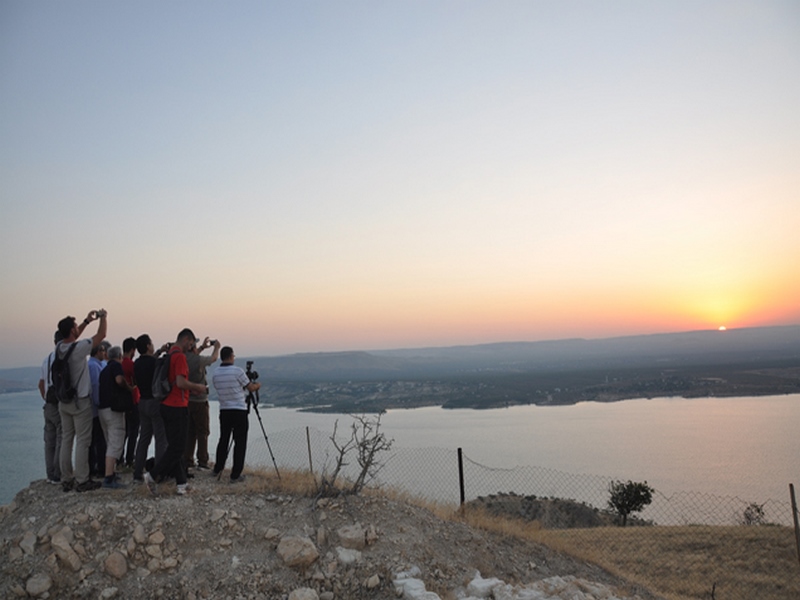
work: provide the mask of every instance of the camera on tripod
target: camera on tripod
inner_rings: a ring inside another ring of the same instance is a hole
[[[248,378],[251,383],[256,381],[259,377],[258,372],[252,369],[253,361],[247,361],[246,366],[246,374]],[[249,391],[246,399],[248,408],[252,405],[257,407],[259,400],[258,391],[255,392]]]
[[[246,373],[250,381],[253,382],[258,379],[259,375],[257,371],[252,370],[253,361],[247,361],[246,366]]]

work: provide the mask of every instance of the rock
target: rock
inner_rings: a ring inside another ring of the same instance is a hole
[[[151,534],[148,538],[149,544],[154,544],[158,545],[162,544],[165,540],[165,536],[161,530],[157,530]]]
[[[106,588],[101,592],[100,597],[103,599],[108,599],[112,598],[116,596],[118,592],[118,588],[114,587],[109,587],[111,588]]]
[[[58,557],[67,567],[76,572],[81,569],[81,560],[72,548],[63,530],[54,535],[51,540],[51,545],[55,551]]]
[[[324,526],[320,526],[317,530],[316,535],[317,541],[317,545],[321,547],[326,545],[328,536],[327,535],[327,530]]]
[[[29,530],[24,534],[22,539],[19,544],[20,549],[27,555],[32,555],[34,551],[37,540],[37,535],[33,531]]]
[[[467,586],[467,594],[468,594],[477,598],[488,598],[492,597],[493,589],[505,583],[496,578],[484,579],[479,572],[476,572],[475,576]]]
[[[335,596],[333,592],[331,591],[324,591],[326,592],[322,592],[319,596],[319,600],[334,600]]]
[[[162,550],[160,545],[148,545],[145,549],[148,555],[154,558],[160,559],[163,555]]]
[[[133,540],[138,544],[145,544],[147,540],[144,527],[142,524],[137,524],[134,529],[133,534]]]
[[[277,552],[286,565],[295,568],[306,568],[315,562],[319,556],[319,554],[313,542],[307,537],[293,536],[282,537],[278,545]]]
[[[342,527],[337,530],[337,534],[339,538],[341,546],[352,549],[361,550],[366,546],[366,537],[364,531],[360,525],[356,524],[357,525],[349,525]]]
[[[343,564],[348,565],[353,564],[361,560],[361,552],[357,550],[345,548],[338,546],[336,550],[338,561]]]
[[[127,562],[124,556],[119,552],[114,551],[108,556],[104,562],[104,567],[106,572],[113,577],[117,579],[122,579],[127,574],[128,568]]]
[[[29,596],[36,597],[42,595],[48,592],[52,586],[52,581],[48,575],[44,573],[36,573],[26,581],[25,591]]]
[[[269,528],[265,533],[265,539],[270,540],[278,539],[281,535],[279,530],[274,528]]]
[[[316,591],[310,588],[299,588],[292,591],[289,595],[288,600],[319,600],[319,597]]]
[[[365,587],[368,589],[373,589],[377,588],[380,584],[380,576],[377,574],[373,574],[365,583]]]
[[[226,512],[225,510],[218,508],[217,508],[213,510],[212,511],[210,518],[211,522],[216,522],[223,518],[225,516]]]

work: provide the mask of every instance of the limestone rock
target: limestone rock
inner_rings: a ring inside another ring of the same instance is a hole
[[[19,546],[25,554],[32,555],[34,551],[37,540],[37,535],[33,531],[29,530],[25,532],[25,533],[21,541],[20,540]]]
[[[119,552],[114,551],[108,556],[104,562],[105,571],[114,578],[121,579],[127,574],[128,566],[125,557]]]
[[[319,597],[316,591],[310,588],[299,588],[292,591],[289,595],[288,600],[319,600]]]
[[[68,540],[67,534],[62,530],[55,534],[51,540],[51,545],[55,551],[59,559],[69,568],[76,572],[81,568],[81,561],[78,555],[72,548]]]
[[[365,587],[368,589],[373,589],[377,588],[380,584],[380,576],[377,574],[373,574],[365,583]]]
[[[319,556],[319,554],[313,542],[308,537],[292,536],[286,536],[281,539],[278,545],[277,551],[284,563],[291,567],[298,568],[306,568],[315,562]]]
[[[339,546],[336,550],[338,561],[345,565],[349,565],[358,562],[361,558],[361,552],[357,550],[346,548]]]
[[[137,524],[134,529],[133,534],[133,540],[138,544],[146,544],[147,539],[144,528],[142,524]]]
[[[210,518],[211,522],[216,522],[223,518],[225,516],[226,512],[225,510],[218,508],[217,508],[212,511]]]
[[[342,527],[337,530],[337,534],[339,538],[341,546],[351,549],[362,550],[366,544],[366,537],[364,531],[360,525],[356,524],[357,525],[349,525]]]
[[[26,583],[25,590],[29,596],[36,597],[44,594],[49,591],[52,586],[52,581],[48,575],[44,573],[37,573],[28,579]]]
[[[161,530],[157,530],[151,534],[148,538],[149,544],[154,544],[158,545],[162,544],[165,540],[165,536]]]

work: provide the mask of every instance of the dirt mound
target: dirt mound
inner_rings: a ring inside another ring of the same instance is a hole
[[[13,503],[0,509],[0,597],[151,598],[286,598],[299,587],[314,590],[320,599],[396,598],[393,577],[416,566],[428,590],[450,599],[479,571],[485,577],[496,577],[510,584],[533,582],[556,576],[573,576],[632,593],[630,587],[596,567],[559,554],[532,542],[471,528],[464,523],[441,519],[425,508],[377,495],[321,499],[281,492],[265,474],[251,474],[245,484],[230,484],[199,473],[189,496],[176,496],[174,484],[162,484],[155,498],[143,487],[76,493],[39,481],[18,493]],[[307,545],[305,557],[287,556],[289,540]],[[633,594],[616,591],[617,598]]]

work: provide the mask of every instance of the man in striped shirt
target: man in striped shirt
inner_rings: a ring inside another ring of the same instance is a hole
[[[212,383],[218,394],[219,408],[220,436],[217,448],[214,473],[219,475],[224,468],[228,453],[230,439],[232,434],[234,443],[233,454],[233,464],[229,480],[233,483],[244,481],[242,471],[244,467],[248,430],[248,417],[249,409],[246,399],[247,392],[254,392],[260,389],[260,383],[250,380],[244,370],[234,365],[235,355],[231,347],[227,346],[220,350],[221,363],[215,370],[212,376]]]

